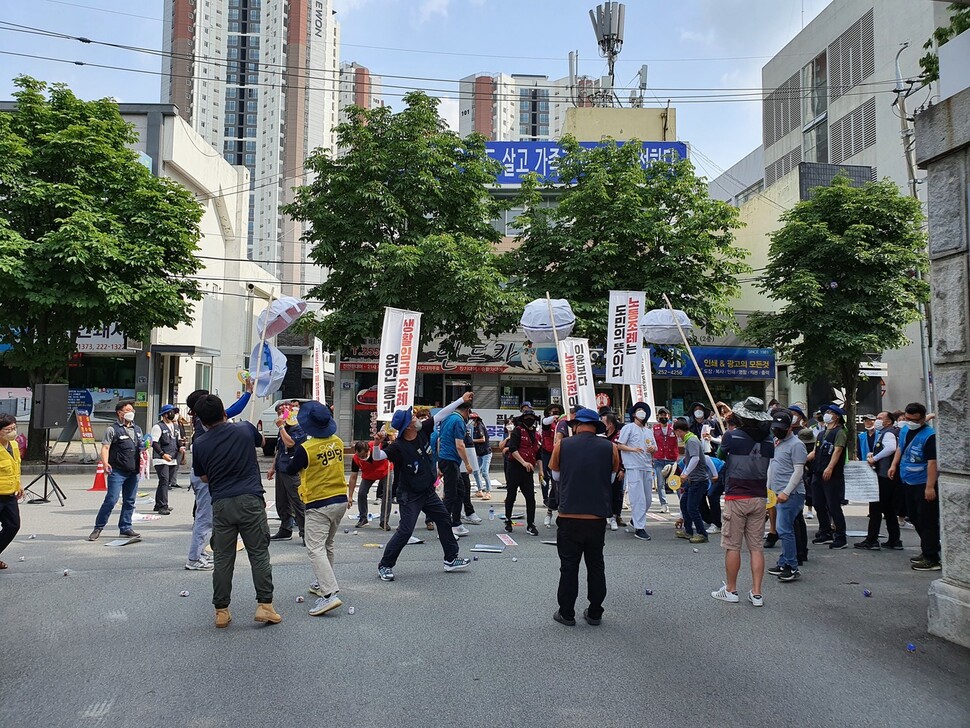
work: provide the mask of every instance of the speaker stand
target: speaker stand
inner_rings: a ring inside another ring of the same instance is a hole
[[[50,503],[49,493],[53,492],[59,500],[61,507],[64,507],[65,494],[49,471],[51,449],[49,439],[50,429],[45,427],[46,443],[44,469],[43,473],[34,478],[24,489],[25,497],[28,493],[35,496],[27,501],[30,504]],[[43,479],[43,489],[42,495],[31,489],[35,483]]]

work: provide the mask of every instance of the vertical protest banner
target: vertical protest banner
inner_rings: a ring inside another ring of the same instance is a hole
[[[378,374],[377,420],[386,422],[391,420],[395,410],[406,408],[413,405],[415,380],[419,349],[421,313],[386,307],[382,333]]]
[[[655,416],[656,408],[655,402],[651,368],[652,348],[648,346],[644,351],[641,359],[640,370],[640,375],[638,379],[638,383],[630,385],[631,396],[633,403],[640,402],[645,402],[650,406],[652,415]]]
[[[324,374],[322,342],[314,336],[313,345],[312,372],[312,399],[325,404]]]
[[[588,340],[570,337],[559,341],[559,354],[563,396],[563,404],[566,409],[573,406],[595,407],[595,391]]]
[[[608,328],[606,373],[605,382],[636,385],[641,383],[641,364],[643,357],[642,337],[639,328],[641,315],[645,306],[645,293],[641,291],[610,291]]]

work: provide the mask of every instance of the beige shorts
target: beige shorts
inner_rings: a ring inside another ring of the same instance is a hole
[[[762,551],[764,546],[764,529],[767,498],[746,498],[734,500],[725,500],[722,518],[721,544],[724,549],[732,551],[741,551],[743,541],[747,544],[749,552]]]

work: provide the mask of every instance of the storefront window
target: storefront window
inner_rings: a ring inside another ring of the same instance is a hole
[[[730,406],[750,396],[765,398],[765,381],[744,381],[710,380],[708,384],[715,401],[724,402]],[[672,397],[671,404],[672,415],[675,417],[688,415],[686,409],[692,402],[702,402],[707,403],[709,408],[708,398],[699,379],[673,380],[671,384]]]

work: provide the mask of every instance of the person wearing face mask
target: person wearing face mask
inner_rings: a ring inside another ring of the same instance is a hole
[[[806,448],[792,432],[792,417],[788,410],[781,409],[772,417],[771,433],[776,439],[773,456],[768,469],[768,487],[776,493],[777,501],[775,508],[777,536],[782,545],[782,552],[775,566],[767,569],[767,573],[778,577],[779,581],[786,582],[794,581],[800,578],[796,532],[796,520],[801,514],[804,503],[804,490],[803,477],[807,454]]]
[[[21,483],[21,462],[20,451],[17,441],[17,424],[14,416],[5,413],[0,415],[0,555],[7,548],[20,530],[21,522],[18,502],[23,493]],[[0,561],[0,570],[9,568],[5,562]]]
[[[868,550],[880,550],[884,547],[899,550],[903,548],[900,538],[899,523],[896,516],[898,495],[898,489],[894,480],[888,476],[897,447],[897,438],[893,428],[893,421],[888,412],[880,412],[874,419],[874,431],[875,435],[872,450],[865,455],[867,461],[877,474],[879,486],[879,501],[869,503],[869,520],[867,536],[864,540],[854,544],[854,548]],[[878,541],[882,520],[884,516],[887,524],[888,540],[882,544]]]
[[[273,464],[267,473],[267,479],[271,480],[276,479],[275,495],[276,499],[276,510],[281,522],[278,531],[270,537],[274,541],[289,541],[292,537],[291,523],[295,520],[300,538],[305,539],[306,508],[299,494],[300,479],[299,474],[291,475],[287,471],[294,452],[307,438],[297,419],[300,411],[300,401],[292,401],[287,403],[281,403],[275,408],[278,416],[275,421],[278,431],[277,445]],[[361,504],[366,520],[366,496]]]
[[[631,518],[636,538],[649,541],[650,537],[645,528],[646,522],[646,515],[652,501],[651,484],[653,472],[652,457],[657,448],[652,429],[646,425],[651,411],[649,405],[643,402],[636,402],[629,411],[633,420],[623,427],[615,444],[621,455],[625,473],[624,482],[631,508]]]
[[[134,408],[131,402],[120,401],[116,406],[117,421],[108,427],[102,442],[101,457],[107,477],[107,491],[102,505],[97,515],[94,528],[88,538],[89,542],[97,540],[106,526],[112,511],[120,496],[123,500],[119,523],[120,533],[123,537],[140,540],[140,535],[133,530],[132,522],[139,475],[143,432],[134,422]]]
[[[177,464],[179,449],[178,435],[174,423],[177,412],[176,408],[170,404],[166,404],[160,409],[159,418],[151,430],[151,445],[153,453],[153,464],[158,480],[155,496],[155,502],[153,510],[161,515],[169,515],[171,511],[168,500],[169,491],[172,475]]]
[[[875,428],[876,416],[871,414],[867,414],[863,416],[864,430],[857,435],[857,458],[864,461],[867,460],[869,454],[872,453],[875,443],[877,433]]]
[[[658,497],[661,503],[661,512],[665,513],[669,512],[666,494],[665,480],[662,476],[663,469],[668,465],[677,461],[679,455],[677,441],[677,437],[671,424],[669,411],[663,407],[657,409],[657,424],[652,427],[657,450],[653,457],[653,463],[656,486]]]
[[[900,432],[897,448],[888,475],[893,478],[898,472],[903,484],[903,492],[908,514],[920,537],[921,555],[911,559],[912,569],[919,571],[941,571],[941,547],[940,538],[937,452],[936,433],[927,423],[927,413],[924,405],[915,402],[906,405],[904,425]]]
[[[836,404],[829,404],[822,409],[823,421],[827,429],[818,437],[816,449],[808,456],[808,461],[812,463],[813,477],[813,503],[818,513],[819,531],[812,543],[817,545],[828,544],[830,549],[843,549],[847,547],[845,519],[842,508],[845,492],[844,472],[845,452],[848,436],[844,423],[844,410]],[[834,534],[831,528],[834,522]]]
[[[720,423],[712,417],[713,411],[701,402],[693,402],[688,409],[691,414],[690,431],[700,439],[704,454],[711,455],[716,452],[720,444],[723,433]]]
[[[539,452],[541,448],[540,438],[535,429],[538,419],[535,413],[528,409],[513,421],[517,424],[508,439],[509,458],[508,469],[508,487],[505,503],[505,532],[513,532],[512,514],[517,491],[521,491],[526,503],[527,533],[537,537],[538,532],[535,526],[535,514],[536,506],[533,477],[533,473],[537,467],[540,480],[543,476],[543,467]]]

